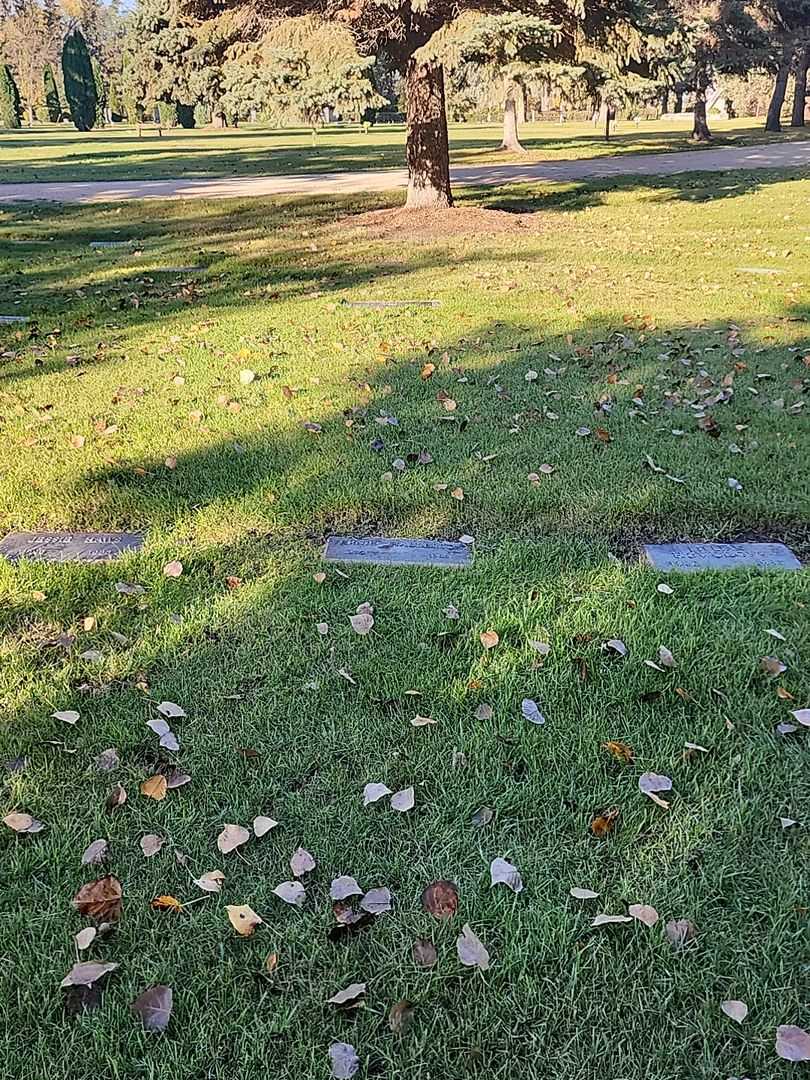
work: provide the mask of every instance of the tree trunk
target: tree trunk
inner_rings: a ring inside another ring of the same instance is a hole
[[[683,90],[675,90],[675,101],[674,112],[679,113],[683,112]]]
[[[660,102],[660,110],[662,115],[669,113],[669,101],[670,93],[668,88],[662,91]]]
[[[34,110],[33,106],[30,102],[27,106],[28,120],[29,126],[33,126],[35,117],[34,116]]]
[[[453,203],[450,186],[448,134],[445,105],[444,78],[442,65],[434,61],[417,61],[412,58],[408,63],[406,74],[407,88],[407,124],[406,155],[408,170],[408,185],[406,207],[414,209],[451,207]]]
[[[702,86],[695,91],[694,114],[692,137],[693,140],[701,142],[707,142],[711,141],[711,132],[709,128],[707,120],[706,99],[706,88]]]
[[[781,113],[785,98],[791,63],[791,52],[786,45],[783,50],[781,63],[777,72],[773,91],[766,118],[765,130],[771,132],[781,132]]]
[[[504,151],[520,153],[525,152],[519,140],[518,133],[518,110],[517,106],[521,88],[517,81],[507,77],[504,81],[504,104],[503,127],[503,138],[499,149]]]
[[[794,97],[791,121],[791,127],[804,127],[808,76],[808,68],[810,68],[810,42],[798,54],[796,66]]]

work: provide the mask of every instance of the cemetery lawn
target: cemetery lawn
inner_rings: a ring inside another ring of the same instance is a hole
[[[107,565],[0,564],[3,813],[28,813],[46,825],[37,835],[2,834],[4,1061],[15,1079],[328,1077],[330,1042],[352,1043],[364,1077],[699,1080],[798,1077],[773,1051],[777,1025],[808,1027],[808,734],[774,732],[810,701],[809,572],[660,575],[638,561],[643,540],[782,539],[810,558],[809,176],[756,172],[463,193],[462,207],[524,210],[503,234],[383,236],[337,220],[386,203],[383,199],[131,203],[113,208],[14,205],[0,214],[0,313],[30,315],[27,328],[2,327],[0,528],[146,531],[144,551]],[[322,564],[319,551],[328,533],[476,539],[474,568],[464,572]],[[91,923],[70,904],[81,885],[109,872],[123,883],[123,917],[80,958],[115,963],[95,1011],[67,1018],[58,984],[78,958],[73,935]],[[330,879],[342,874],[391,890],[394,909],[344,941],[331,942]],[[165,1035],[145,1035],[127,1005],[153,983],[174,988],[174,1011]],[[300,911],[273,895],[300,844],[317,859]],[[459,913],[444,923],[421,909],[420,893],[437,878],[457,883]],[[260,814],[280,825],[225,856],[215,842],[226,822],[248,826]],[[455,941],[467,922],[492,954],[487,972],[460,965]],[[188,714],[170,722],[181,750],[166,752],[146,724],[164,700]],[[362,803],[367,782],[415,790],[412,811]],[[138,787],[173,762],[192,779],[157,802]],[[654,905],[661,921],[590,928],[595,914],[624,915],[632,903]],[[522,871],[523,893],[490,886],[489,862],[502,855]],[[248,904],[264,921],[248,939],[231,929],[225,906]],[[441,307],[363,310],[344,300],[437,298]],[[346,1014],[325,1001],[353,981],[367,983],[365,1006]],[[645,770],[672,777],[665,811],[638,790]],[[667,942],[665,923],[690,919],[697,936],[682,950]],[[401,999],[414,1005],[411,1030],[393,1034],[387,1013]],[[417,937],[436,943],[437,966],[420,970],[410,953]],[[81,866],[82,851],[98,837],[111,843],[106,865]],[[375,608],[372,633],[360,637],[348,620],[365,601]],[[216,868],[226,875],[221,894],[203,893],[192,880]],[[740,1026],[719,1010],[724,999],[745,1000],[750,1014]],[[536,700],[547,721],[539,727],[521,716],[521,699]],[[90,249],[93,240],[133,240],[137,252]],[[600,839],[590,824],[611,807],[621,812]],[[634,761],[620,762],[602,745],[611,740],[632,747]],[[129,798],[112,813],[104,805],[116,782]],[[183,911],[151,909],[158,895],[176,897]],[[95,760],[111,747],[121,762],[108,773]],[[149,833],[165,840],[149,859],[139,843]],[[764,656],[778,657],[785,672],[763,673]],[[573,900],[572,886],[599,892],[598,900]],[[495,811],[489,825],[470,821],[481,806]],[[612,638],[625,643],[625,658],[602,648]],[[75,709],[75,726],[50,714]]]
[[[320,130],[314,142],[309,128],[280,129],[249,123],[237,129],[166,129],[160,138],[154,128],[145,127],[141,138],[135,127],[123,125],[81,133],[66,125],[45,125],[3,133],[0,142],[0,169],[3,183],[59,181],[96,181],[302,174],[404,167],[405,126],[379,124],[365,134],[355,125],[333,125]],[[690,141],[691,117],[635,122],[628,120],[619,121],[609,142],[604,139],[601,129],[586,122],[524,124],[520,129],[526,155],[505,154],[498,151],[503,129],[497,124],[460,123],[450,125],[451,160],[456,164],[504,163],[578,159],[632,153],[652,153],[701,148]],[[809,137],[803,129],[788,130],[775,136],[764,132],[761,117],[711,122],[715,138],[709,147],[791,141]]]

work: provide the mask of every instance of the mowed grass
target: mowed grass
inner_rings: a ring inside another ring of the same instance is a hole
[[[2,211],[2,312],[30,315],[29,328],[3,328],[0,527],[145,530],[144,552],[107,566],[1,565],[3,760],[25,757],[25,768],[4,776],[4,811],[27,811],[48,825],[39,836],[2,835],[5,1069],[20,1078],[324,1076],[333,1039],[356,1046],[363,1077],[695,1078],[797,1076],[772,1048],[777,1024],[808,1025],[807,737],[777,735],[773,727],[810,701],[807,572],[673,575],[671,596],[637,556],[643,539],[786,538],[807,557],[808,523],[808,180],[760,172],[467,194],[462,203],[534,210],[536,227],[515,235],[379,240],[338,220],[377,204],[369,199],[69,207],[21,206]],[[75,960],[73,894],[97,872],[80,866],[81,851],[98,836],[110,839],[108,870],[123,882],[124,914],[86,958],[118,962],[95,1013],[66,1018],[58,984]],[[329,532],[476,538],[471,571],[324,566],[319,548]],[[394,910],[345,943],[330,942],[329,880],[342,873],[393,891]],[[166,1036],[145,1036],[127,1005],[155,982],[174,987],[174,1013]],[[272,894],[299,843],[317,858],[302,911],[287,907]],[[224,822],[248,824],[261,813],[281,822],[271,834],[223,857],[215,843]],[[163,698],[183,706],[177,755],[161,751],[145,722]],[[441,924],[420,908],[423,887],[445,877],[459,886],[459,915]],[[159,803],[140,795],[139,783],[173,760],[193,779]],[[416,789],[412,812],[361,804],[368,781]],[[454,941],[466,921],[491,951],[486,974],[459,965]],[[620,914],[635,901],[656,906],[662,922],[589,929],[596,912]],[[672,808],[662,811],[637,789],[645,769],[673,777]],[[489,862],[502,855],[521,869],[524,892],[489,888]],[[225,904],[249,904],[265,921],[248,940],[231,930]],[[364,1008],[340,1014],[325,999],[354,980],[369,984]],[[342,300],[437,298],[439,307],[363,311]],[[698,935],[685,951],[669,946],[663,922],[690,918]],[[434,940],[440,957],[432,972],[414,966],[410,946],[418,936]],[[386,1014],[402,998],[416,1006],[411,1031],[393,1035]],[[204,896],[191,879],[217,867],[227,875],[221,895]],[[364,601],[375,605],[373,633],[358,637],[348,619]],[[591,819],[613,805],[622,813],[606,840],[590,834]],[[719,1012],[724,998],[745,999],[751,1014],[740,1028]],[[621,766],[601,747],[607,739],[629,743],[636,762]],[[179,914],[149,909],[159,893],[194,902]],[[110,746],[122,757],[116,773],[99,773],[93,761]],[[138,840],[150,832],[167,838],[159,855],[145,860]],[[759,670],[762,656],[776,653],[788,669],[774,680]],[[541,704],[545,727],[521,718],[522,697]],[[131,239],[138,253],[90,248],[100,239]],[[130,796],[115,814],[103,807],[116,780]],[[676,656],[674,671],[649,668],[662,644]],[[718,420],[719,438],[699,430],[700,411]],[[49,715],[72,707],[82,715],[74,728]],[[573,901],[572,885],[599,891],[598,901]],[[484,804],[496,815],[483,829],[469,819]],[[624,660],[602,650],[612,637],[626,642]],[[478,635],[490,628],[501,642],[487,653]],[[698,403],[732,388],[729,399],[701,410]],[[140,584],[143,594],[120,595],[115,582]],[[185,566],[179,579],[161,572],[175,558]],[[416,713],[435,718],[435,727],[412,728]],[[551,644],[543,663],[529,641]],[[780,815],[806,823],[783,831]],[[431,465],[408,462],[427,449]]]
[[[80,134],[68,125],[47,125],[0,133],[0,166],[3,183],[47,181],[122,180],[300,174],[402,167],[404,163],[405,126],[378,124],[365,133],[356,125],[332,125],[319,130],[314,141],[310,128],[281,129],[250,123],[235,129],[166,129],[159,138],[156,128],[145,126],[140,138],[135,127],[121,124]],[[581,122],[540,122],[521,125],[521,138],[527,154],[518,155],[499,153],[502,129],[496,124],[466,123],[450,124],[451,158],[457,164],[578,159],[629,153],[654,153],[698,148],[690,141],[691,121],[689,117],[645,121],[619,120],[607,142],[600,127]],[[762,119],[743,118],[735,120],[713,120],[714,145],[744,145],[806,138],[804,129],[788,130],[776,136],[764,133]]]

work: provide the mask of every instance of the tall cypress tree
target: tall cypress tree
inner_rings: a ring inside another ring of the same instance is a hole
[[[104,76],[100,64],[95,59],[91,61],[96,97],[95,122],[97,127],[103,127],[105,123],[107,104],[107,92],[104,80]]]
[[[49,120],[54,123],[58,123],[61,118],[61,105],[57,86],[51,65],[47,64],[43,70],[44,93],[45,104]]]
[[[17,128],[21,127],[20,110],[20,96],[10,68],[6,65],[0,65],[0,128]]]
[[[65,39],[62,52],[62,65],[66,99],[69,106],[72,120],[76,128],[81,131],[90,131],[96,122],[97,97],[93,70],[85,41],[78,27],[72,31]]]

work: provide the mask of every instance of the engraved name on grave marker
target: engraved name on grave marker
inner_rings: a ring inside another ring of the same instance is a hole
[[[360,538],[335,536],[328,538],[324,552],[324,559],[331,562],[368,563],[387,565],[431,566],[452,569],[465,569],[472,565],[473,558],[471,546],[459,542],[435,540],[373,538]]]
[[[791,550],[782,543],[742,543],[695,543],[649,544],[644,547],[646,558],[655,568],[665,572],[671,571],[692,572],[702,570],[721,570],[748,567],[766,569],[801,570],[801,563]]]
[[[8,534],[0,543],[0,555],[12,561],[22,558],[41,561],[60,562],[107,562],[126,552],[138,550],[143,545],[143,535],[135,533],[30,532]]]

